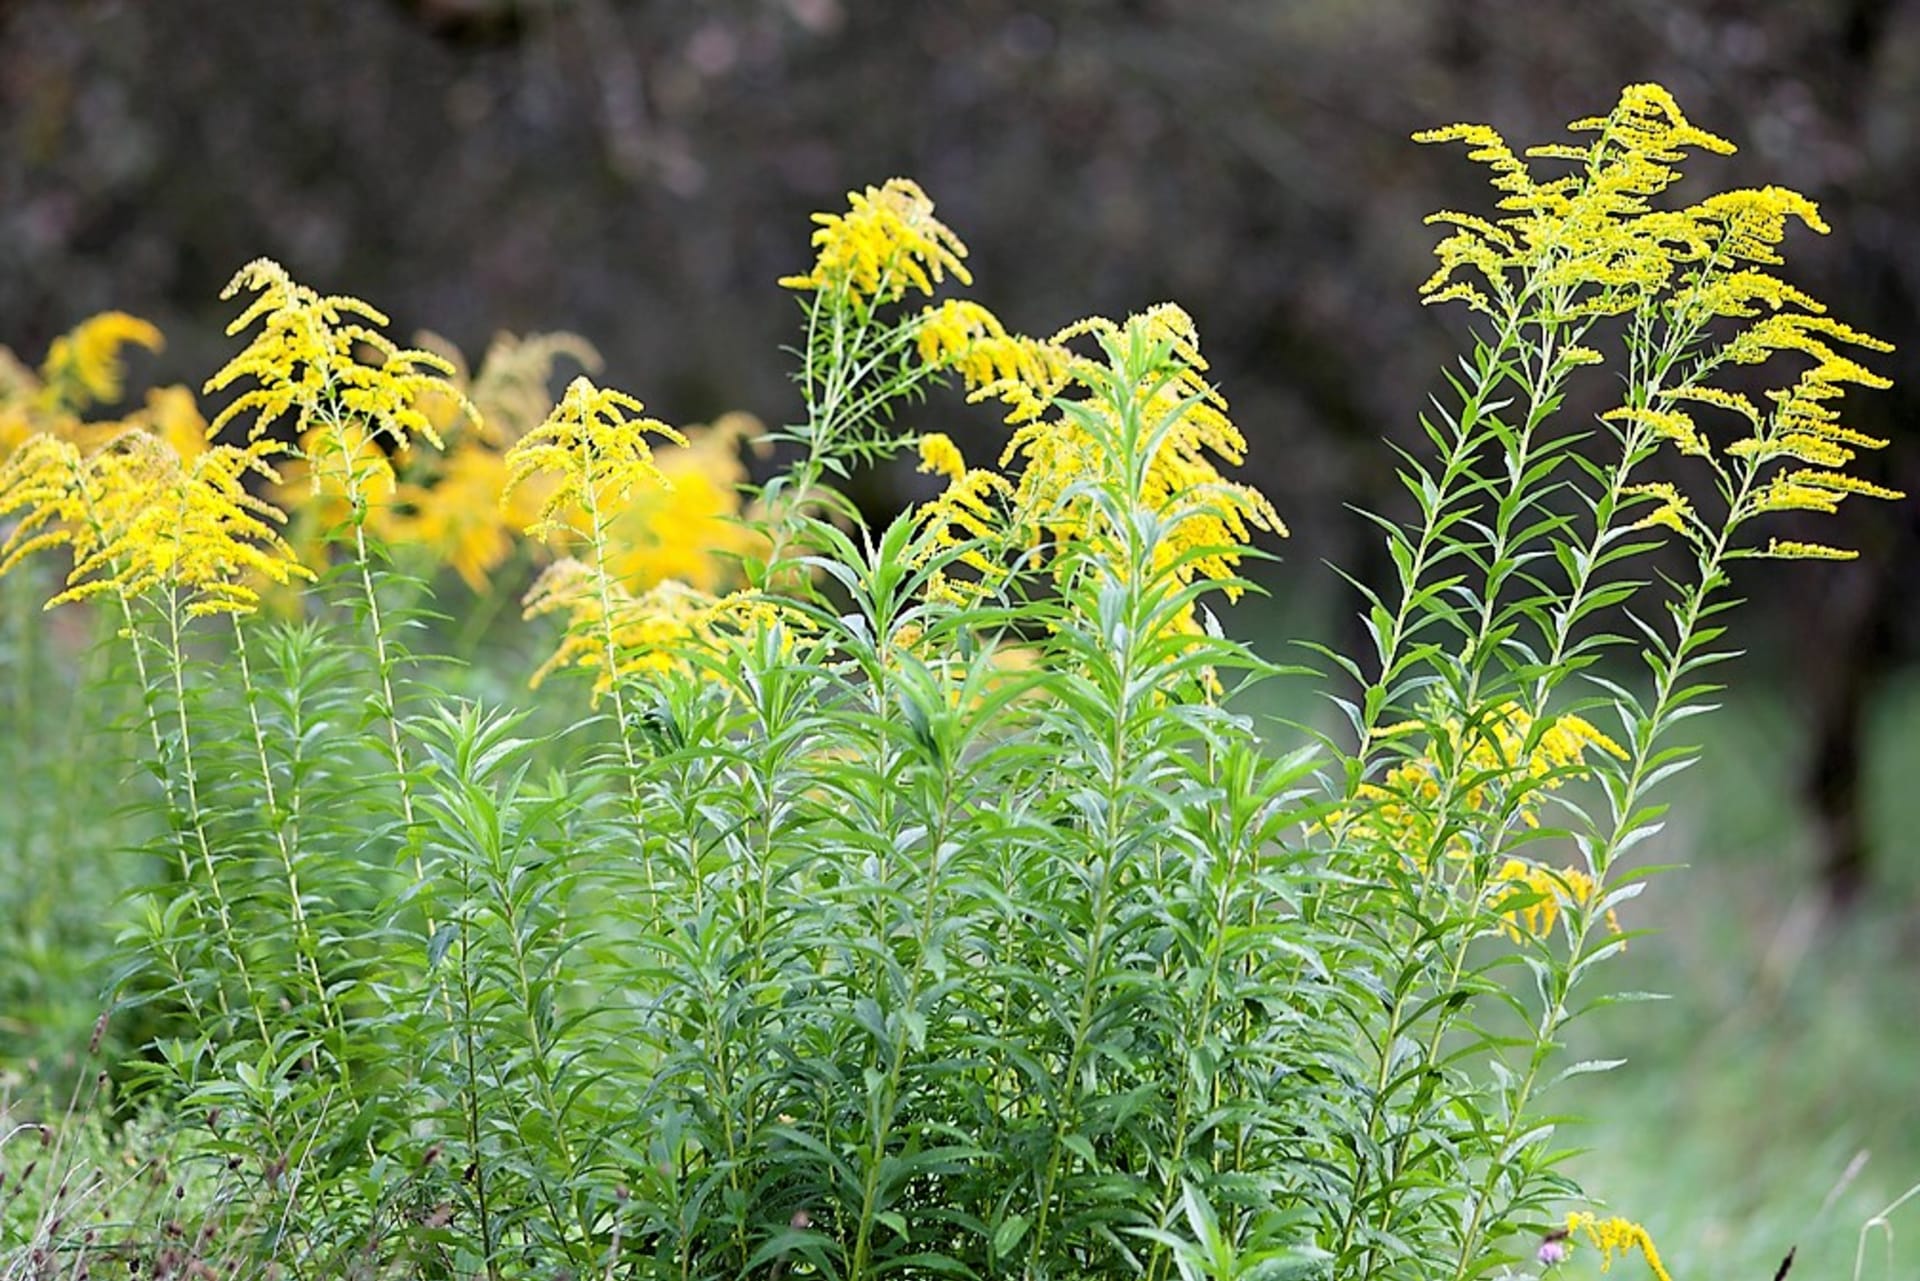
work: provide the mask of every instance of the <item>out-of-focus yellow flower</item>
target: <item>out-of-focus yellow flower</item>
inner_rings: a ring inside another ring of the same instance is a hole
[[[641,416],[645,405],[625,392],[597,387],[583,375],[572,380],[563,399],[542,425],[526,435],[506,453],[509,493],[533,475],[545,473],[559,481],[541,504],[539,515],[525,531],[534,535],[564,534],[578,526],[576,512],[586,512],[599,533],[637,490],[649,485],[667,486],[647,438],[650,433],[684,446],[686,440],[678,431],[656,419]]]
[[[781,278],[780,285],[802,291],[843,292],[857,302],[885,303],[898,300],[910,286],[928,295],[949,273],[964,284],[972,281],[962,261],[968,251],[958,237],[934,216],[934,204],[914,181],[895,177],[881,186],[849,193],[849,211],[844,214],[815,213],[812,218],[820,225],[811,238],[818,255],[810,273]]]
[[[519,336],[505,332],[494,334],[475,371],[471,375],[457,347],[435,334],[424,331],[415,337],[419,346],[440,355],[453,367],[447,382],[466,397],[478,414],[469,420],[461,403],[445,393],[423,396],[420,407],[441,435],[452,441],[466,422],[480,439],[504,449],[543,422],[554,406],[551,385],[556,364],[565,357],[591,376],[599,373],[604,360],[588,340],[568,332],[534,333]]]
[[[184,460],[190,462],[209,447],[208,422],[200,411],[196,398],[188,387],[174,385],[150,390],[147,394],[144,408],[128,417],[127,424],[141,427],[163,440]]]
[[[40,370],[49,406],[77,413],[92,405],[111,404],[123,395],[125,371],[122,349],[131,345],[157,351],[165,344],[160,330],[149,322],[120,311],[108,311],[84,320],[65,335],[54,339]]]
[[[1550,869],[1509,857],[1495,874],[1492,890],[1496,907],[1506,919],[1505,929],[1516,943],[1528,936],[1543,940],[1552,930],[1566,902],[1586,908],[1595,896],[1595,885],[1591,875],[1578,868]],[[1616,933],[1622,932],[1617,917],[1610,909],[1606,917],[1609,928]]]
[[[393,514],[384,524],[383,535],[396,545],[423,549],[438,563],[452,567],[472,591],[485,591],[490,574],[510,557],[514,546],[512,530],[502,504],[507,478],[506,462],[500,452],[477,440],[467,440],[449,450],[432,483],[402,482],[395,488]]]
[[[81,414],[90,407],[119,401],[124,393],[125,367],[123,352],[128,345],[158,350],[165,344],[159,330],[147,321],[116,311],[93,316],[54,340],[38,371],[29,368],[8,350],[0,347],[0,459],[18,449],[31,434],[42,433],[60,436],[90,454],[133,426],[144,426],[148,418],[137,413],[126,420],[86,421]],[[148,417],[162,392],[148,393]]]
[[[1658,1281],[1672,1281],[1646,1229],[1639,1224],[1619,1217],[1600,1219],[1588,1212],[1570,1212],[1566,1220],[1566,1229],[1569,1239],[1583,1237],[1602,1253],[1601,1271],[1609,1271],[1616,1255],[1624,1256],[1638,1249]]]
[[[636,592],[673,579],[707,593],[718,593],[739,579],[738,567],[745,557],[765,554],[766,538],[742,519],[742,488],[748,477],[740,452],[740,442],[760,436],[763,424],[749,414],[731,412],[705,427],[689,427],[683,434],[684,447],[658,452],[653,457],[662,479],[636,482],[626,503],[607,525],[603,562],[621,584]],[[584,531],[581,516],[576,513],[575,527]]]

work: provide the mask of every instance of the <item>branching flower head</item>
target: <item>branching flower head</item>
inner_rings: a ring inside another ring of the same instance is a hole
[[[1570,1212],[1566,1219],[1567,1240],[1585,1239],[1602,1254],[1601,1268],[1609,1271],[1616,1255],[1624,1256],[1636,1250],[1640,1252],[1657,1281],[1672,1281],[1648,1232],[1642,1225],[1620,1217],[1601,1219],[1588,1212]]]
[[[691,670],[690,653],[713,651],[723,637],[773,626],[785,615],[772,603],[742,592],[717,597],[676,580],[665,580],[636,595],[596,567],[572,558],[562,558],[545,569],[524,598],[524,615],[529,618],[558,613],[566,616],[566,631],[558,648],[531,677],[535,687],[557,669],[579,667],[593,672],[595,697],[610,692],[617,680],[636,675]]]
[[[1689,151],[1732,152],[1732,144],[1691,124],[1664,88],[1629,85],[1610,115],[1573,122],[1572,129],[1597,134],[1591,144],[1533,146],[1522,160],[1486,125],[1455,125],[1414,135],[1423,142],[1465,141],[1472,159],[1488,166],[1506,216],[1494,220],[1447,210],[1428,219],[1454,229],[1435,249],[1440,265],[1420,290],[1428,302],[1459,300],[1505,324],[1527,319],[1545,326],[1632,310],[1657,318],[1669,375],[1638,388],[1629,402],[1603,414],[1632,458],[1646,445],[1664,445],[1705,462],[1734,503],[1728,532],[1756,516],[1781,511],[1833,512],[1848,494],[1893,499],[1898,493],[1845,472],[1857,453],[1886,443],[1840,424],[1836,406],[1847,386],[1884,387],[1889,383],[1840,349],[1890,351],[1888,345],[1826,315],[1823,304],[1774,274],[1789,229],[1829,230],[1812,200],[1778,185],[1720,192],[1678,209],[1656,209],[1651,202],[1680,178],[1679,165]],[[1721,367],[1764,364],[1784,352],[1813,361],[1792,383],[1766,392],[1773,408],[1765,414],[1744,394],[1707,381]],[[1686,495],[1676,491],[1642,522],[1697,534]],[[1775,537],[1762,550],[1742,549],[1733,554],[1844,558],[1843,550]],[[1698,405],[1738,418],[1743,433],[1720,451],[1696,413]],[[1570,172],[1551,178],[1535,175],[1530,160],[1568,164]],[[1729,320],[1733,332],[1715,335],[1713,327]]]
[[[34,550],[63,544],[73,551],[73,563],[66,589],[49,601],[49,607],[107,592],[129,601],[158,589],[182,593],[188,615],[251,612],[258,604],[260,583],[283,585],[308,575],[279,531],[285,515],[247,489],[250,476],[272,483],[279,479],[266,458],[279,447],[265,442],[245,447],[213,446],[186,458],[163,438],[145,430],[130,430],[88,459],[69,443],[41,436],[0,470],[0,514],[20,510],[23,517],[7,545],[0,573]]]
[[[641,486],[668,484],[654,458],[648,434],[684,445],[686,437],[659,420],[644,416],[644,404],[627,393],[595,386],[586,376],[576,377],[548,419],[514,445],[506,454],[509,493],[536,475],[545,474],[557,480],[526,532],[537,535],[564,534],[576,528],[576,512],[588,512],[597,530],[604,530],[605,523]]]
[[[897,301],[910,287],[928,295],[949,274],[962,283],[972,283],[963,261],[967,248],[952,231],[935,217],[933,203],[915,181],[896,177],[881,186],[849,193],[849,211],[843,214],[816,213],[813,218],[819,225],[811,240],[818,252],[815,264],[808,274],[782,278],[781,285],[798,291],[842,292],[856,302],[874,304]]]
[[[425,399],[450,397],[470,416],[478,416],[467,399],[447,379],[453,364],[435,353],[400,347],[379,330],[388,318],[369,304],[348,296],[323,296],[293,280],[279,264],[262,258],[241,269],[221,294],[227,299],[249,290],[257,295],[226,330],[231,336],[261,325],[246,347],[204,385],[207,393],[223,390],[245,378],[255,384],[232,401],[212,422],[213,432],[242,415],[252,414],[248,437],[256,440],[283,416],[294,414],[297,433],[322,423],[338,427],[351,420],[363,423],[371,436],[383,433],[397,446],[406,446],[416,434],[438,447],[442,439],[421,403]],[[363,349],[374,359],[361,359]]]

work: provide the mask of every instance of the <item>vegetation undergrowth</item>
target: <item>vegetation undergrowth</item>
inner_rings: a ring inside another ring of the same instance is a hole
[[[403,348],[368,303],[318,294],[263,260],[234,277],[244,348],[204,389],[232,396],[209,423],[180,388],[115,421],[87,417],[120,397],[120,346],[159,335],[117,312],[82,324],[36,370],[0,369],[0,570],[63,574],[48,603],[91,602],[151,785],[138,792],[148,878],[128,918],[107,1021],[143,1027],[120,1088],[164,1118],[164,1206],[104,1192],[105,1223],[46,1191],[4,1224],[7,1276],[68,1276],[124,1256],[163,1276],[212,1267],[289,1276],[1433,1278],[1534,1275],[1593,1259],[1669,1275],[1646,1229],[1594,1206],[1566,1172],[1569,1097],[1612,1060],[1559,1053],[1583,1014],[1636,997],[1603,980],[1628,943],[1667,782],[1695,758],[1673,733],[1715,696],[1736,560],[1847,553],[1758,531],[1769,516],[1891,494],[1845,470],[1873,441],[1838,421],[1843,389],[1886,384],[1841,349],[1885,350],[1772,273],[1790,223],[1826,230],[1806,198],[1774,187],[1663,202],[1687,152],[1731,150],[1645,84],[1561,143],[1516,154],[1484,125],[1434,130],[1490,169],[1499,216],[1450,212],[1426,297],[1473,313],[1472,344],[1423,422],[1432,451],[1400,457],[1411,516],[1377,515],[1394,581],[1360,584],[1367,652],[1314,648],[1338,732],[1255,724],[1237,700],[1293,670],[1227,637],[1214,611],[1248,589],[1242,566],[1285,527],[1262,494],[1225,476],[1247,450],[1179,306],[1074,322],[1046,339],[1014,333],[971,297],[964,246],[909,180],[867,189],[818,222],[813,268],[783,281],[801,304],[796,421],[770,432],[736,421],[680,432],[593,378],[593,351],[565,336],[500,342],[472,377],[430,343]],[[445,565],[492,607],[511,563],[542,564],[523,607],[560,631],[533,684],[578,671],[579,726],[545,734],[532,712],[449,693],[443,659],[418,653]],[[1004,411],[1005,447],[991,466],[895,424],[902,407],[948,383]],[[842,495],[844,478],[913,451],[944,492],[878,526]],[[1620,403],[1588,424],[1560,412],[1575,381],[1612,377]],[[559,357],[586,368],[549,407],[546,385]],[[749,487],[739,445],[752,437],[772,472]],[[1639,652],[1641,680],[1599,665],[1615,649]],[[116,1184],[69,1161],[85,1189]]]

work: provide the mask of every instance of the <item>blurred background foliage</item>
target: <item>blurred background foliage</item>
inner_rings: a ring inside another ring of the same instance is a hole
[[[1253,451],[1247,468],[1295,530],[1268,576],[1275,603],[1236,621],[1277,658],[1289,634],[1340,628],[1350,606],[1323,560],[1381,576],[1377,542],[1345,504],[1401,510],[1384,438],[1405,441],[1463,326],[1414,303],[1434,239],[1425,212],[1487,204],[1479,169],[1407,140],[1414,129],[1456,120],[1489,121],[1517,143],[1546,139],[1639,79],[1665,83],[1696,122],[1741,143],[1734,158],[1696,161],[1688,188],[1781,182],[1816,198],[1836,234],[1790,243],[1789,278],[1900,349],[1883,367],[1897,387],[1850,403],[1854,427],[1894,439],[1872,478],[1920,492],[1920,373],[1920,21],[1917,0],[1071,0],[1044,6],[1001,0],[273,0],[0,0],[0,341],[31,358],[82,316],[119,307],[158,322],[171,346],[140,366],[154,380],[196,383],[226,355],[218,288],[249,257],[273,255],[304,281],[378,301],[402,333],[429,326],[477,355],[495,330],[575,330],[607,355],[607,378],[676,423],[741,408],[778,423],[794,409],[775,348],[794,334],[794,304],[772,281],[806,264],[805,216],[894,173],[918,177],[972,246],[978,296],[1011,324],[1044,333],[1091,310],[1116,315],[1171,297],[1191,310]],[[1852,565],[1779,565],[1746,575],[1752,649],[1662,855],[1697,867],[1653,897],[1665,936],[1634,947],[1645,980],[1680,999],[1606,1022],[1638,1060],[1597,1087],[1594,1165],[1684,1262],[1724,1276],[1812,1231],[1848,1262],[1859,1221],[1920,1172],[1920,790],[1916,504],[1850,504],[1820,538],[1864,550]],[[991,452],[995,418],[947,402],[913,422]],[[923,492],[903,467],[860,495],[878,514]],[[1859,1148],[1876,1154],[1814,1229],[1805,1226]],[[16,828],[71,809],[47,798],[6,807]]]

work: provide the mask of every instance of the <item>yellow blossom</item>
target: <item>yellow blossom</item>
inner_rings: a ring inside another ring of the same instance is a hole
[[[964,458],[949,436],[943,433],[931,433],[922,436],[917,444],[921,460],[918,470],[923,473],[931,472],[957,481],[967,472]]]
[[[306,574],[278,529],[285,515],[247,490],[248,477],[279,480],[266,458],[280,447],[269,443],[205,448],[185,459],[162,437],[138,428],[123,433],[110,447],[87,459],[70,443],[41,435],[0,469],[0,515],[19,510],[23,517],[6,544],[1,573],[35,549],[63,544],[73,549],[73,563],[66,587],[48,606],[109,592],[128,600],[161,588],[182,593],[188,615],[251,612],[259,602],[259,582],[284,585]]]
[[[654,454],[660,480],[642,479],[605,527],[604,565],[630,590],[641,591],[663,581],[678,580],[707,593],[718,593],[737,580],[743,559],[766,554],[766,540],[743,515],[742,495],[748,476],[740,454],[740,442],[762,435],[763,425],[751,415],[730,412],[706,427],[689,427],[683,435],[683,447]],[[587,533],[584,517],[576,512],[574,528]]]
[[[1644,407],[1622,406],[1600,415],[1605,420],[1627,422],[1647,428],[1654,436],[1672,442],[1682,454],[1706,456],[1711,452],[1706,440],[1699,432],[1691,416],[1679,410],[1663,410]]]
[[[1775,558],[1843,561],[1857,559],[1860,553],[1856,550],[1837,548],[1825,545],[1774,538],[1770,540],[1762,555]]]
[[[1583,1237],[1602,1253],[1601,1271],[1609,1271],[1616,1255],[1624,1256],[1638,1249],[1657,1281],[1672,1281],[1646,1229],[1637,1223],[1617,1217],[1602,1220],[1588,1212],[1570,1212],[1566,1219],[1566,1230],[1570,1238]]]
[[[914,181],[895,177],[881,186],[849,193],[849,211],[844,214],[816,213],[813,218],[819,225],[811,240],[819,253],[814,266],[808,274],[782,278],[782,286],[803,291],[843,291],[856,301],[891,302],[900,298],[910,286],[928,295],[948,273],[964,284],[972,281],[962,261],[968,250],[952,231],[933,216],[934,204]]]
[[[1528,936],[1543,940],[1552,930],[1566,902],[1585,908],[1595,897],[1595,883],[1588,873],[1578,868],[1550,869],[1509,857],[1495,874],[1493,888],[1496,899],[1495,906],[1506,919],[1504,928],[1516,943]],[[1621,932],[1617,916],[1609,909],[1606,919],[1608,926],[1615,933]]]
[[[1344,829],[1349,839],[1382,845],[1423,867],[1436,852],[1463,859],[1473,852],[1457,826],[1465,816],[1499,817],[1508,813],[1526,827],[1538,827],[1541,795],[1591,771],[1586,759],[1591,750],[1623,760],[1627,752],[1617,743],[1579,715],[1560,715],[1542,726],[1523,708],[1509,700],[1484,709],[1469,722],[1454,714],[1429,722],[1407,722],[1380,730],[1382,741],[1402,739],[1424,730],[1427,740],[1419,752],[1409,752],[1378,781],[1361,784],[1353,807],[1333,816],[1325,826]]]
[[[164,344],[160,331],[149,322],[120,311],[111,311],[92,316],[52,342],[40,370],[49,406],[76,412],[95,404],[110,404],[121,399],[125,375],[122,349],[133,344],[157,352]]]
[[[381,531],[393,544],[422,548],[439,563],[453,568],[472,591],[484,591],[490,574],[508,559],[513,549],[513,532],[502,504],[508,473],[503,455],[482,441],[472,439],[460,442],[446,456],[431,485],[410,481],[397,484],[395,509]]]
[[[1698,542],[1700,534],[1696,526],[1696,518],[1686,497],[1670,482],[1649,482],[1622,487],[1621,494],[1624,499],[1644,498],[1653,500],[1653,510],[1635,522],[1633,529],[1664,527]]]
[[[447,383],[471,404],[477,415],[468,420],[461,400],[442,391],[422,397],[421,409],[439,434],[452,439],[466,418],[478,438],[503,449],[542,423],[554,406],[551,384],[555,367],[563,357],[591,375],[598,373],[603,363],[600,353],[584,338],[565,331],[518,336],[503,331],[494,335],[474,372],[470,374],[457,347],[432,332],[421,332],[415,340],[421,347],[442,356],[452,368]]]
[[[534,674],[530,682],[536,686],[555,670],[573,665],[593,671],[595,697],[611,689],[614,679],[639,674],[692,670],[689,654],[711,650],[723,637],[792,622],[770,602],[741,593],[717,597],[675,580],[662,581],[636,596],[597,568],[573,558],[562,558],[545,569],[524,598],[524,614],[530,618],[556,613],[565,614],[568,627],[559,647]],[[610,674],[607,669],[610,644],[618,669]]]
[[[585,375],[573,379],[563,398],[543,424],[518,441],[506,454],[509,494],[532,476],[544,473],[558,479],[527,531],[535,535],[560,534],[575,527],[575,509],[588,512],[600,526],[640,487],[669,484],[656,463],[647,437],[649,433],[685,445],[684,436],[657,419],[637,416],[645,411],[642,402],[621,391],[596,387]]]
[[[281,417],[293,413],[297,433],[323,422],[334,427],[356,420],[404,448],[417,433],[439,448],[441,437],[421,403],[450,396],[471,417],[472,405],[446,380],[454,367],[443,357],[427,351],[401,348],[377,329],[388,323],[386,316],[365,302],[346,296],[323,296],[293,281],[279,264],[260,258],[240,270],[221,294],[226,299],[248,290],[258,295],[226,329],[231,336],[261,325],[246,347],[205,384],[205,393],[220,391],[244,379],[255,384],[225,407],[210,426],[213,432],[244,414],[253,415],[247,438],[257,439]],[[374,359],[361,359],[363,349]]]

